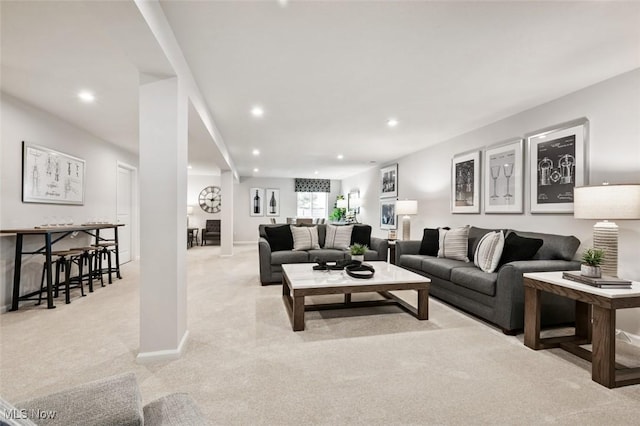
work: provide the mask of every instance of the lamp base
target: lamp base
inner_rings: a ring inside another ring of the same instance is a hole
[[[410,217],[406,215],[403,218],[403,235],[402,239],[406,241],[410,240]]]
[[[596,223],[593,228],[593,236],[594,240],[593,244],[594,248],[604,250],[604,259],[601,265],[602,273],[609,276],[617,277],[618,255],[618,226],[613,222],[604,221]]]

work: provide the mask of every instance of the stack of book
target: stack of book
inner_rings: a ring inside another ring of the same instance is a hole
[[[602,277],[596,278],[584,276],[578,271],[574,272],[563,272],[563,278],[569,280],[585,284],[596,287],[610,289],[629,289],[633,286],[631,281],[603,275]]]

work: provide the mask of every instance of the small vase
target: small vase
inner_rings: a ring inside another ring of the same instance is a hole
[[[364,255],[351,255],[351,259],[355,261],[364,262]]]
[[[601,267],[599,266],[592,266],[584,264],[582,264],[581,267],[581,275],[586,277],[597,278],[601,278]]]

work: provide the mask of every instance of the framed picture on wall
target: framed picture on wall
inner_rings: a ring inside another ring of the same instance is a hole
[[[392,199],[386,200],[380,200],[380,228],[382,229],[393,230],[397,229],[397,219],[395,211],[396,205],[396,200]]]
[[[486,148],[484,155],[484,205],[485,213],[523,213],[524,193],[524,183],[523,138],[516,138]]]
[[[589,123],[585,117],[537,131],[527,136],[529,155],[530,197],[530,207],[531,213],[573,213],[574,203],[574,187],[588,185],[587,162],[588,127]]]
[[[393,198],[397,197],[398,191],[398,167],[397,163],[390,166],[380,169],[380,198]]]
[[[451,190],[451,213],[480,213],[480,186],[481,182],[480,167],[480,150],[455,155],[452,160],[451,171],[451,177],[452,181]]]
[[[38,203],[84,205],[85,175],[85,161],[79,158],[40,146],[23,142],[22,202],[27,203]]]
[[[249,195],[250,212],[250,216],[264,216],[264,188],[250,188]]]
[[[279,198],[280,190],[271,188],[266,190],[266,216],[272,216],[270,217],[280,216],[280,202]]]

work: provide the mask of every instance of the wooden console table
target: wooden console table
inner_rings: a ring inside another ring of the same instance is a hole
[[[611,388],[640,383],[640,368],[627,368],[615,362],[615,330],[617,309],[640,307],[640,282],[633,282],[631,289],[604,289],[563,279],[562,272],[524,273],[525,327],[524,341],[525,345],[535,350],[560,347],[592,363],[592,379],[601,385]],[[551,293],[576,300],[576,326],[574,335],[548,338],[540,338],[541,306],[541,292]],[[592,342],[592,351],[588,351],[580,346]]]

